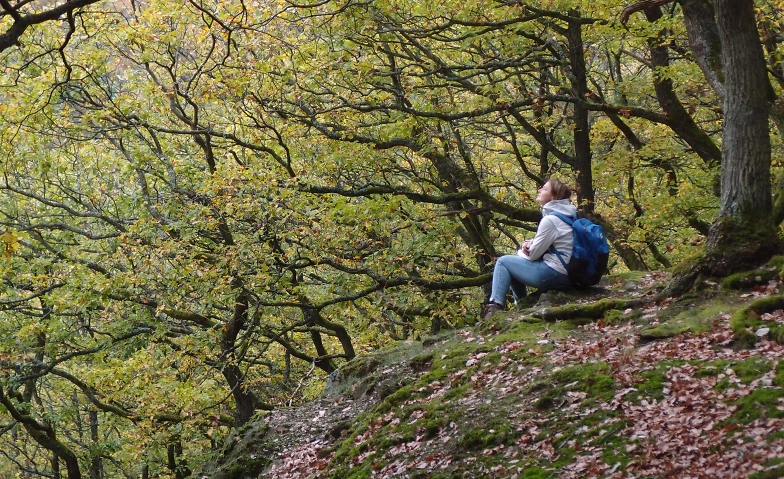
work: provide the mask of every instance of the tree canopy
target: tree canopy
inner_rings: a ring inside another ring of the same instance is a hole
[[[540,215],[534,191],[551,175],[575,185],[580,210],[607,228],[615,271],[667,268],[702,250],[709,237],[731,246],[748,238],[722,235],[719,225],[728,216],[738,224],[765,217],[766,235],[741,264],[764,259],[784,217],[780,157],[782,132],[768,137],[768,124],[780,128],[781,114],[780,2],[649,1],[627,6],[620,2],[380,1],[313,2],[169,1],[96,2],[86,1],[3,3],[0,151],[3,157],[0,211],[3,233],[0,362],[0,476],[58,475],[62,466],[69,477],[183,477],[256,413],[316,395],[328,376],[345,361],[385,343],[459,326],[477,316],[496,257],[512,250],[534,231]],[[750,152],[731,127],[751,129],[760,148],[753,171],[740,162]],[[752,111],[741,100],[742,72],[753,74],[757,103]],[[736,209],[732,191],[752,192],[769,203]],[[744,58],[756,58],[755,69],[745,68]],[[727,25],[739,14],[747,22]]]

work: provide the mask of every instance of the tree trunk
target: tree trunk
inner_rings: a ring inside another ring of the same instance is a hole
[[[233,363],[233,355],[229,355],[227,359],[227,363],[222,369],[222,373],[228,384],[231,389],[236,408],[235,412],[236,426],[241,426],[247,423],[253,416],[259,404],[255,396],[244,387],[244,375],[239,367]]]
[[[722,49],[722,62],[725,78],[723,150],[721,182],[721,198],[719,219],[711,228],[707,246],[709,273],[724,275],[759,264],[781,250],[772,216],[770,173],[771,149],[768,125],[772,95],[755,20],[753,0],[717,0],[715,4]]]
[[[695,280],[702,275],[721,277],[757,266],[784,250],[774,223],[770,173],[771,149],[768,127],[770,104],[774,96],[768,77],[755,17],[753,0],[716,0],[714,4],[721,47],[722,70],[724,74],[724,120],[721,183],[721,197],[719,217],[710,228],[707,240],[705,256],[688,269],[683,264],[664,293],[670,295],[679,293],[692,286]]]
[[[96,449],[97,450],[100,438],[99,435],[98,412],[94,409],[89,410],[90,434],[91,442]],[[91,460],[90,469],[90,479],[101,479],[102,475],[102,461],[100,455],[95,453]]]
[[[689,144],[708,166],[717,167],[721,159],[722,153],[710,137],[694,120],[682,104],[674,89],[672,79],[661,75],[660,71],[654,71],[654,85],[657,99],[666,116],[671,119],[670,127],[679,137]],[[660,37],[651,37],[648,42],[651,53],[651,60],[652,64],[655,69],[670,67],[669,50]],[[652,23],[664,17],[659,6],[645,10],[645,14],[648,21]]]
[[[702,71],[706,79],[721,100],[725,98],[724,79],[721,63],[721,43],[715,20],[715,10],[711,0],[680,0],[684,16],[690,48],[698,65]]]
[[[241,369],[236,363],[234,352],[238,335],[246,323],[249,307],[249,298],[246,292],[241,292],[237,296],[231,321],[227,323],[223,330],[223,336],[221,345],[223,362],[222,367],[222,373],[232,391],[236,407],[235,418],[239,427],[249,421],[259,406],[259,402],[254,393],[245,387],[245,377]]]
[[[589,216],[593,215],[595,198],[592,180],[591,149],[590,144],[590,126],[588,114],[588,110],[581,101],[576,101],[573,106],[574,110],[573,115],[574,124],[573,135],[575,154],[575,169],[577,173],[577,186],[578,204],[582,214]],[[586,68],[582,35],[582,24],[576,21],[571,21],[568,25],[567,36],[569,48],[569,58],[571,73],[571,84],[572,94],[575,98],[584,99],[588,93]],[[577,10],[570,10],[569,16],[578,19],[580,15]]]
[[[722,41],[726,86],[724,137],[724,150],[721,181],[722,195],[720,217],[768,216],[771,210],[770,185],[770,162],[771,148],[768,130],[769,100],[769,85],[753,13],[753,2],[749,0],[717,1],[719,23]]]

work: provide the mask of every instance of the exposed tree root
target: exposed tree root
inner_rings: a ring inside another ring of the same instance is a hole
[[[621,310],[639,307],[650,302],[652,298],[628,300],[605,298],[593,303],[585,304],[570,304],[548,308],[544,308],[534,312],[531,316],[547,321],[556,321],[581,318],[590,319],[598,319],[603,317],[607,311],[614,310]]]

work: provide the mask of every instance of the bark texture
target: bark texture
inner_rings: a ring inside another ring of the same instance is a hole
[[[667,290],[670,294],[689,288],[701,276],[724,276],[758,266],[783,250],[774,221],[771,194],[771,147],[768,127],[770,104],[774,97],[768,80],[765,62],[755,18],[753,0],[716,0],[714,4],[721,47],[722,69],[724,76],[724,120],[721,183],[721,199],[719,217],[710,229],[704,258],[692,265],[682,265]]]
[[[769,103],[772,99],[762,50],[755,20],[753,0],[717,0],[716,10],[722,47],[722,55],[725,78],[723,153],[721,185],[722,194],[720,212],[720,217],[734,217],[740,219],[769,219],[772,207],[770,180],[770,169],[771,149],[768,129]]]
[[[654,85],[657,99],[663,111],[671,121],[669,125],[678,136],[688,143],[701,158],[710,166],[718,166],[721,160],[722,153],[710,137],[693,119],[681,102],[674,88],[672,79],[662,75],[657,71],[654,77]],[[653,37],[648,40],[652,65],[657,69],[665,69],[670,66],[668,46],[659,38]],[[653,24],[663,17],[660,7],[656,6],[645,10],[646,19]]]
[[[721,43],[715,19],[715,12],[712,0],[681,0],[681,5],[683,12],[690,48],[698,65],[703,73],[706,79],[716,93],[722,100],[725,96],[724,81],[724,76],[721,63]]]
[[[573,136],[575,155],[575,162],[574,166],[577,172],[577,184],[578,204],[582,214],[588,216],[593,215],[595,197],[593,188],[592,175],[590,136],[590,125],[588,115],[588,110],[582,102],[575,102],[573,116],[574,123]],[[568,24],[567,36],[569,48],[569,62],[571,66],[571,85],[573,97],[584,99],[588,93],[586,66],[583,48],[582,26],[578,21],[573,21]],[[580,17],[580,13],[576,10],[570,10],[569,16],[576,19]]]

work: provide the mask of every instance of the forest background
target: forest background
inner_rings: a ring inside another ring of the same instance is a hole
[[[534,191],[550,176],[575,185],[580,211],[605,226],[613,250],[613,271],[662,269],[683,263],[673,292],[687,287],[697,274],[724,274],[763,261],[781,249],[777,234],[784,214],[781,152],[784,72],[781,47],[784,1],[649,0],[630,5],[619,1],[323,1],[319,2],[171,0],[116,2],[77,0],[66,2],[2,2],[0,140],[3,289],[0,298],[0,477],[69,477],[183,477],[214,454],[228,433],[258,413],[318,396],[328,376],[345,361],[394,341],[473,322],[486,295],[494,257],[511,252],[535,231],[540,214]]]

